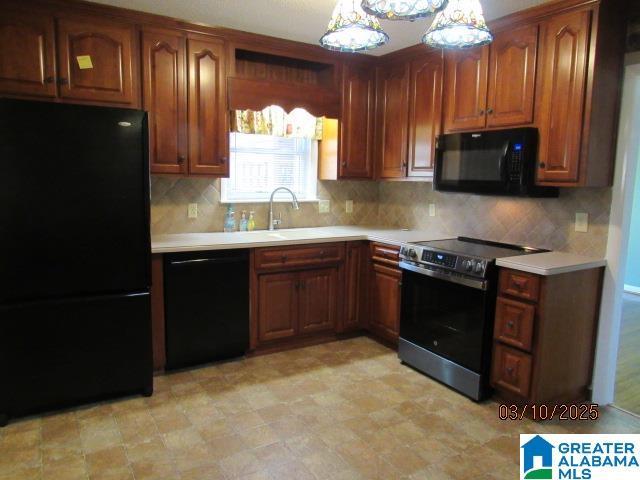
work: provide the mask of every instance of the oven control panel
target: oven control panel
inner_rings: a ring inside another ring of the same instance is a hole
[[[479,258],[467,257],[425,248],[409,246],[402,246],[400,252],[400,258],[416,265],[421,265],[430,268],[434,268],[443,271],[456,272],[463,275],[484,278],[487,270],[487,261]]]
[[[425,262],[437,265],[446,267],[451,269],[455,269],[458,260],[457,256],[445,253],[435,251],[427,250],[423,250],[421,260]]]

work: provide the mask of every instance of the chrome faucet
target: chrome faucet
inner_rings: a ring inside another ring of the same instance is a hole
[[[299,210],[299,206],[297,198],[293,191],[288,188],[284,187],[279,187],[274,189],[270,197],[269,216],[269,231],[275,230],[276,226],[278,225],[283,221],[280,219],[273,219],[273,204],[275,193],[280,190],[286,190],[291,194],[292,198],[292,206],[294,210]]]

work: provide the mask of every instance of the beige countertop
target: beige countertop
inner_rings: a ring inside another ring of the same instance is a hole
[[[500,258],[496,262],[498,266],[527,272],[545,276],[554,275],[576,271],[602,267],[606,265],[605,259],[554,251],[520,256]]]
[[[362,240],[378,241],[389,244],[398,245],[409,242],[436,240],[451,237],[444,235],[434,235],[431,231],[388,229],[372,227],[348,226],[283,229],[272,231],[263,230],[248,232],[236,232],[192,233],[157,235],[152,237],[152,253],[163,253],[241,248],[250,248],[275,246]]]
[[[217,250],[239,248],[251,248],[362,240],[377,241],[398,246],[406,242],[429,241],[453,237],[422,230],[408,230],[354,226],[325,227],[285,229],[270,231],[234,232],[192,233],[156,235],[152,237],[152,252],[156,254],[191,251]],[[540,275],[552,275],[587,269],[601,267],[606,264],[604,259],[595,258],[560,252],[543,253],[502,258],[497,260],[498,266],[524,271]]]

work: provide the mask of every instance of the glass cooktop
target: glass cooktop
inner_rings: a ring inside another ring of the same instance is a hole
[[[492,259],[529,254],[546,252],[550,250],[547,250],[484,240],[465,237],[459,237],[457,238],[414,243],[417,245],[433,249],[471,257],[481,257],[487,259]]]

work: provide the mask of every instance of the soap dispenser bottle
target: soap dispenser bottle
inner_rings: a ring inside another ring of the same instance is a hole
[[[247,230],[249,231],[253,231],[255,228],[255,224],[254,213],[255,212],[251,211],[250,212],[249,218],[247,224]]]
[[[224,232],[232,232],[236,231],[236,226],[235,213],[232,205],[231,204],[227,207],[227,211],[225,215],[224,226],[223,228]]]
[[[241,218],[239,226],[239,230],[242,231],[247,231],[248,229],[248,221],[246,217],[246,212],[247,211],[243,210],[241,216]]]

